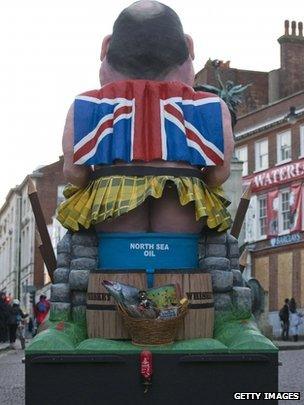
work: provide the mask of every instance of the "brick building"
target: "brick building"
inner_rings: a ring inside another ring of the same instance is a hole
[[[252,196],[245,223],[245,243],[250,252],[247,273],[258,279],[269,295],[269,318],[276,334],[280,333],[277,312],[282,306],[284,299],[294,297],[300,307],[304,308],[304,144],[304,47],[303,24],[285,21],[285,34],[278,39],[280,46],[280,68],[269,72],[257,72],[230,68],[229,62],[221,63],[219,69],[223,81],[231,80],[236,84],[246,84],[251,82],[252,86],[247,90],[244,103],[239,111],[237,124],[235,130],[236,145],[235,154],[243,162],[243,185],[252,184]],[[206,83],[217,85],[214,65],[209,60],[196,77],[197,84]]]
[[[288,20],[285,21],[285,32],[278,40],[280,47],[280,68],[267,72],[230,68],[230,61],[225,62],[220,62],[219,72],[223,82],[230,80],[236,84],[244,84],[253,83],[245,93],[244,102],[240,107],[237,114],[241,116],[275,102],[304,89],[304,48],[303,25],[300,21],[297,25],[295,21],[290,24]],[[196,74],[195,81],[196,85],[207,83],[217,86],[216,73],[212,61],[208,60],[203,69]]]
[[[277,311],[282,305],[284,299],[294,297],[299,305],[304,306],[304,223],[303,219],[304,141],[304,90],[267,106],[240,118],[236,132],[237,140],[236,155],[245,162],[243,168],[243,182],[245,186],[251,182],[253,192],[246,220],[246,233],[245,240],[251,253],[251,274],[260,281],[265,290],[269,292],[269,311]]]
[[[26,176],[22,183],[9,191],[4,204],[0,209],[0,291],[4,291],[12,297],[19,298],[23,307],[28,310],[30,309],[29,301],[28,286],[34,286],[37,290],[38,294],[42,291],[47,291],[49,286],[50,281],[35,240],[35,222],[28,196],[28,176]],[[56,163],[41,167],[33,172],[30,176],[34,181],[46,221],[54,246],[55,246],[62,235],[63,229],[54,218],[56,208],[59,201],[62,200],[62,193],[64,182],[62,171],[63,160],[61,157]]]

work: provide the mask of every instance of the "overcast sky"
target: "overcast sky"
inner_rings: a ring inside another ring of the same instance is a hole
[[[95,0],[54,0],[50,1],[32,0],[13,0],[0,3],[0,37],[1,73],[0,77],[1,105],[1,138],[2,150],[0,162],[0,207],[9,189],[22,181],[25,176],[39,166],[56,161],[61,152],[61,136],[67,110],[76,94],[99,87],[98,76],[100,46],[103,37],[111,32],[113,23],[119,12],[132,2],[125,0],[113,0],[109,1]],[[276,40],[284,31],[284,19],[304,20],[304,0],[294,0],[287,2],[269,0],[241,1],[230,1],[164,0],[163,2],[175,9],[180,16],[186,32],[193,36],[196,52],[195,69],[200,71],[208,58],[214,59],[231,60],[231,67],[256,70],[268,71],[279,67],[279,46]]]

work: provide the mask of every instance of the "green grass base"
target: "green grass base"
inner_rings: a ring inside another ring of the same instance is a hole
[[[217,313],[215,318],[214,333],[214,339],[207,339],[201,338],[174,342],[173,344],[157,346],[140,346],[134,345],[129,341],[125,341],[101,339],[87,339],[86,326],[81,316],[81,323],[65,322],[50,322],[50,327],[36,336],[26,350],[26,354],[35,354],[39,353],[50,354],[87,354],[118,353],[122,354],[139,353],[143,348],[151,350],[154,353],[166,354],[185,353],[191,354],[200,353],[246,353],[277,352],[278,348],[267,338],[261,333],[254,321],[253,317],[242,318],[245,314],[234,311],[222,313]]]

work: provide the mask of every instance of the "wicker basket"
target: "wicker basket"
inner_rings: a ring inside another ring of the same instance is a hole
[[[118,306],[118,311],[121,315],[124,323],[132,338],[132,343],[136,345],[160,345],[173,343],[177,335],[178,330],[187,312],[187,304],[180,307],[179,315],[171,319],[162,320],[158,319],[140,319],[131,317],[119,303]]]

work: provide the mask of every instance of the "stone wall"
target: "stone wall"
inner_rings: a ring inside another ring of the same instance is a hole
[[[85,317],[86,303],[86,295],[90,270],[96,269],[98,261],[98,242],[95,232],[80,232],[72,234],[68,232],[59,243],[57,246],[57,268],[54,273],[54,282],[51,288],[51,301],[52,305],[51,320],[64,320],[83,321]]]
[[[239,266],[239,253],[238,240],[227,233],[219,234],[212,232],[201,239],[199,247],[199,267],[204,272],[211,273],[216,311],[224,311],[234,309],[251,312],[251,293],[250,288],[246,287]]]
[[[86,294],[90,270],[96,269],[98,261],[98,242],[95,232],[89,232],[67,233],[59,243],[57,247],[57,268],[54,273],[54,283],[51,288],[51,301],[52,305],[51,320],[66,320],[81,321],[85,320]],[[221,234],[211,232],[201,238],[199,245],[199,268],[204,272],[211,273],[216,311],[226,311],[232,308],[251,312],[251,296],[250,289],[245,286],[239,267],[239,254],[238,241],[227,233]]]

